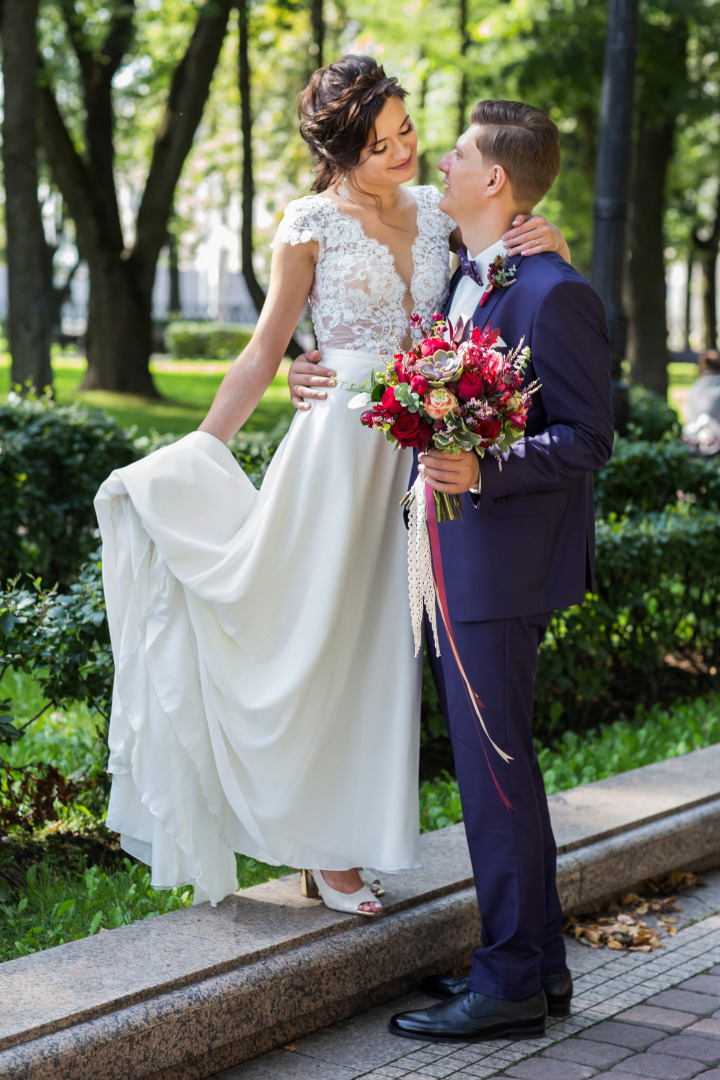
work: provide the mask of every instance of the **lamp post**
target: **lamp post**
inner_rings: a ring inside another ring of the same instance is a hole
[[[609,326],[612,363],[612,385],[615,426],[621,432],[625,430],[628,414],[628,388],[623,379],[621,365],[626,355],[627,319],[622,298],[626,264],[626,240],[629,199],[638,0],[609,0],[601,108],[601,121],[596,174],[592,263],[592,282],[604,303]]]

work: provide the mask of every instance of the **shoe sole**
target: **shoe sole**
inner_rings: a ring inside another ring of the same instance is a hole
[[[545,1025],[529,1028],[505,1029],[481,1035],[471,1036],[434,1035],[427,1033],[412,1033],[399,1030],[388,1025],[388,1030],[394,1035],[420,1041],[426,1041],[438,1043],[454,1043],[458,1042],[471,1043],[501,1039],[508,1037],[527,1039],[539,1038],[545,1035]]]

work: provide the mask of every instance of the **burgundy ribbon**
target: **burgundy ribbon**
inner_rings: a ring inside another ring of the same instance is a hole
[[[503,803],[508,809],[512,809],[512,805],[503,791],[493,771],[478,722],[478,717],[483,727],[485,726],[479,710],[483,705],[468,678],[461,660],[451,628],[441,556],[434,491],[426,481],[425,487],[427,520],[433,563],[435,590],[442,619],[461,678],[471,711],[478,736],[492,779]],[[490,739],[491,743],[503,757],[509,760]]]

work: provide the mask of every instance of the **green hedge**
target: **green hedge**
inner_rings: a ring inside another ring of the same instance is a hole
[[[553,614],[550,630],[541,649],[536,691],[538,730],[555,730],[559,727],[581,730],[591,722],[606,718],[636,702],[654,703],[683,670],[717,686],[720,652],[720,512],[678,511],[597,523],[596,594],[578,606]]]
[[[629,394],[628,439],[658,442],[665,438],[679,438],[681,433],[681,423],[675,410],[661,397],[640,386],[632,386]]]
[[[688,454],[685,445],[679,441],[668,441],[657,443],[649,441],[631,441],[616,437],[612,456],[608,463],[595,473],[595,493],[596,513],[597,517],[608,517],[612,514],[629,515],[659,511],[675,506],[679,502],[690,503],[698,509],[720,510],[720,458],[704,458]]]
[[[644,518],[599,523],[597,549],[598,594],[578,606],[555,613],[541,650],[536,692],[538,733],[585,726],[642,702],[650,704],[660,698],[668,681],[677,675],[679,665],[716,683],[720,652],[720,513],[695,513],[652,514]],[[106,712],[111,689],[112,671],[102,599],[99,561],[96,557],[85,564],[78,583],[62,596],[39,586],[10,588],[0,599],[0,651],[11,668],[36,669],[46,697],[58,704],[65,700],[82,700]],[[435,739],[444,732],[436,700],[428,685],[424,706],[425,731]]]
[[[57,407],[46,399],[20,399],[13,394],[0,410],[0,580],[24,573],[42,577],[48,582],[68,583],[76,578],[78,568],[97,544],[93,498],[101,483],[113,469],[127,464],[137,456],[131,435],[115,420],[100,410],[90,410],[79,405]]]
[[[108,414],[79,405],[57,406],[48,398],[21,398],[13,394],[0,410],[0,581],[26,574],[42,578],[47,585],[58,583],[64,588],[77,579],[78,569],[98,544],[97,524],[92,501],[101,483],[115,470],[176,439],[171,435],[136,438]],[[253,482],[259,485],[277,446],[288,429],[288,422],[284,421],[269,433],[240,434],[228,445]]]
[[[255,328],[253,324],[238,324],[215,322],[194,322],[176,321],[168,324],[165,333],[165,341],[170,354],[177,359],[234,359],[249,343]]]

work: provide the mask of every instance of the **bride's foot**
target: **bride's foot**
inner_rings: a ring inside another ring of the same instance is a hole
[[[319,893],[325,905],[333,910],[375,916],[382,913],[382,906],[375,898],[372,892],[363,882],[357,869],[355,869],[347,871],[302,871],[302,890],[304,895],[313,896]]]

